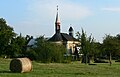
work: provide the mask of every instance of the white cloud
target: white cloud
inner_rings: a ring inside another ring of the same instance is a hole
[[[120,12],[120,7],[108,7],[107,8],[103,8],[101,9],[105,11],[116,12]]]
[[[63,17],[70,20],[71,19],[76,20],[84,18],[90,15],[91,15],[91,14],[90,10],[86,7],[78,5],[72,4],[65,4],[67,5],[63,5],[62,9],[63,8],[63,10],[61,12],[62,15],[63,13]],[[64,8],[64,7],[65,7],[66,8]]]
[[[30,5],[29,10],[29,11],[35,15],[36,16],[42,17],[43,19],[47,17],[53,17],[54,16],[56,12],[56,7],[58,3],[59,7],[59,12],[61,17],[62,15],[62,18],[66,19],[70,19],[68,20],[72,19],[75,20],[84,18],[92,14],[91,13],[91,12],[88,7],[82,6],[79,4],[79,5],[74,3],[68,2],[70,1],[60,0],[62,1],[54,0],[43,0],[45,1],[37,0],[33,0],[32,5]]]

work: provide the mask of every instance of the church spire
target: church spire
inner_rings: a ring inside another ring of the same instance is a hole
[[[55,24],[55,29],[56,33],[60,33],[60,21],[58,13],[58,4],[57,7],[57,11]]]

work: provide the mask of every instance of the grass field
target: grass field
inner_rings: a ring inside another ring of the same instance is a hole
[[[33,70],[31,72],[27,73],[11,73],[9,70],[9,65],[11,60],[9,59],[0,59],[0,77],[120,77],[120,63],[117,63],[113,62],[112,66],[108,66],[110,65],[106,63],[106,64],[89,65],[81,64],[80,62],[76,62],[67,64],[57,63],[44,64],[42,63],[32,62],[33,66]]]

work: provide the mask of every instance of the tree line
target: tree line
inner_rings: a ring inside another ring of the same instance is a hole
[[[42,62],[61,62],[65,59],[64,58],[63,56],[66,51],[66,48],[64,46],[48,42],[44,37],[45,36],[41,36],[35,39],[36,42],[34,46],[30,45],[30,47],[28,44],[33,37],[29,35],[25,35],[27,36],[23,37],[22,34],[19,35],[15,33],[12,27],[11,27],[7,24],[5,19],[1,18],[0,19],[0,57],[9,58],[25,57],[27,57],[31,59],[32,60],[34,60]]]
[[[33,39],[33,37],[29,35],[25,35],[27,36],[23,37],[22,34],[19,34],[19,35],[15,33],[13,28],[8,25],[5,19],[1,18],[0,19],[0,57],[10,58],[23,57],[27,57],[31,59],[32,60],[34,60],[42,62],[64,62],[66,60],[64,56],[67,50],[66,49],[64,46],[53,43],[50,42],[45,39],[44,36],[41,36],[35,39],[36,43],[35,42],[35,47],[31,46],[28,46],[28,42],[32,39]],[[77,32],[76,34],[77,38],[80,42],[80,53],[78,54],[83,54],[82,59],[82,63],[89,63],[90,61],[91,60],[98,61],[98,59],[110,59],[108,60],[115,59],[120,59],[120,34],[116,35],[117,36],[105,35],[105,36],[102,43],[98,42],[96,42],[92,35],[88,36],[87,36],[86,32],[82,29],[82,32]]]
[[[93,60],[95,62],[104,62],[100,60],[103,59],[109,60],[110,64],[112,59],[117,60],[119,60],[120,58],[120,34],[118,34],[115,36],[107,35],[107,33],[103,39],[103,42],[102,43],[98,42],[95,41],[94,37],[91,36],[93,35],[87,36],[85,31],[82,29],[82,33],[80,34],[78,31],[76,35],[77,36],[81,43],[80,47],[81,47],[80,53],[85,55],[82,56],[82,63],[90,63],[90,60]]]

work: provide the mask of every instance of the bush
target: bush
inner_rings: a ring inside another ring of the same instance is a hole
[[[66,48],[62,45],[60,45],[46,41],[43,37],[41,37],[37,39],[36,48],[35,46],[34,50],[36,54],[36,56],[35,56],[37,61],[40,61],[44,63],[58,62],[62,62],[64,59],[64,53],[66,52]]]
[[[27,51],[25,55],[25,56],[31,60],[36,60],[37,56],[36,58],[37,54],[32,48],[28,50]]]

